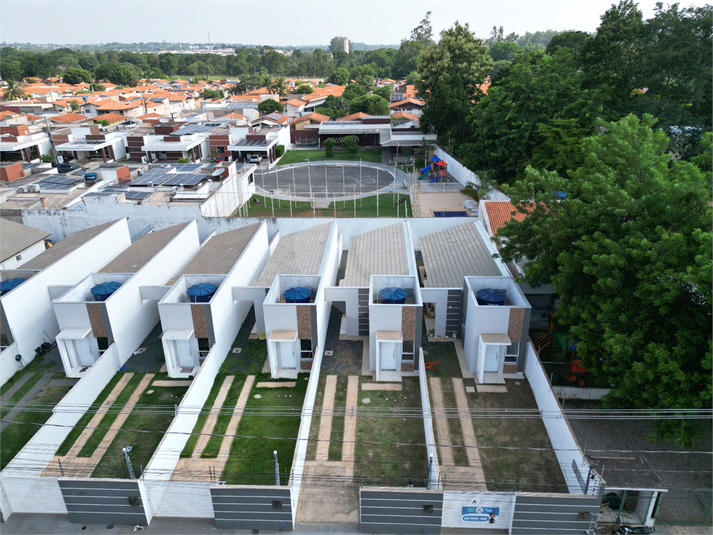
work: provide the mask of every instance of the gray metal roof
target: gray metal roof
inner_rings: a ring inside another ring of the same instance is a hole
[[[111,221],[106,223],[80,231],[78,231],[70,235],[25,264],[20,267],[23,269],[44,269],[75,250],[113,225],[117,221]],[[111,243],[106,245],[111,248]]]
[[[345,275],[344,279],[340,282],[340,286],[353,287],[369,287],[371,275],[409,275],[404,229],[402,222],[351,237]]]
[[[159,231],[147,233],[136,241],[112,261],[99,271],[101,273],[135,273],[140,269],[151,259],[183,229],[190,223],[183,223]]]
[[[173,285],[183,274],[227,274],[240,257],[259,227],[259,223],[216,235],[211,238],[189,262],[178,275],[169,281],[167,285]]]
[[[437,288],[463,288],[464,276],[500,276],[501,274],[486,244],[477,229],[474,222],[469,222],[445,230],[421,237],[420,243],[425,270],[427,278],[423,281],[424,287]]]
[[[280,274],[295,275],[317,275],[322,262],[332,224],[328,223],[288,235],[282,236],[259,278],[254,282],[254,286],[270,287],[276,275]]]
[[[16,255],[27,248],[51,235],[51,232],[46,231],[14,222],[4,218],[0,218],[0,263]]]

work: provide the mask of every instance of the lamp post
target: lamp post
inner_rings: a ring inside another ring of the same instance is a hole
[[[316,217],[316,208],[315,206],[312,192],[311,179],[310,161],[308,157],[306,160],[308,164],[308,177],[309,185],[310,199],[313,210],[313,217]]]

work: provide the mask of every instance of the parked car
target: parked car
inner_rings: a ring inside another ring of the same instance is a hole
[[[262,156],[261,156],[257,154],[251,154],[247,156],[247,162],[250,163],[259,164],[262,160]]]

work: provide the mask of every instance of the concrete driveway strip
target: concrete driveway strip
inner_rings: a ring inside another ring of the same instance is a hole
[[[4,430],[7,426],[11,424],[14,420],[50,381],[54,374],[50,372],[43,375],[43,376],[22,398],[5,416],[0,424],[0,431]]]
[[[356,434],[357,409],[359,386],[359,376],[349,376],[347,394],[343,444],[342,453],[342,462],[354,463],[355,440]]]
[[[35,375],[34,373],[30,372],[31,373],[26,373],[4,394],[0,398],[0,406],[3,406],[7,404],[9,400],[29,379]]]
[[[200,458],[209,440],[216,423],[222,407],[229,392],[235,377],[236,376],[226,376],[215,399],[209,414],[201,430],[201,434],[197,441],[192,454],[192,458]]]
[[[481,462],[472,420],[464,386],[462,378],[452,378],[455,396],[460,418],[463,438],[468,460],[470,467],[474,469],[476,474],[475,481],[483,482],[484,487],[485,478]]]
[[[436,429],[440,462],[442,466],[450,466],[454,465],[454,460],[451,439],[444,404],[441,380],[440,378],[433,377],[429,379],[431,390],[431,398],[434,410],[434,420],[436,425]]]
[[[332,420],[337,381],[337,375],[328,375],[326,378],[324,395],[323,399],[319,430],[317,447],[315,461],[324,461],[328,460],[329,447],[331,434]]]

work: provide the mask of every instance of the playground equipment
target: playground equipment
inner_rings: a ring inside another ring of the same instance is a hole
[[[434,175],[430,181],[430,183],[436,182],[440,178],[446,179],[447,175],[447,163],[438,157],[437,156],[433,156],[429,165],[419,170],[420,176],[417,178],[420,180],[426,178],[430,174]]]

